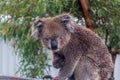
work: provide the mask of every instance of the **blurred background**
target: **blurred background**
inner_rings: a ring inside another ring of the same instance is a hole
[[[112,55],[113,61],[115,65],[114,73],[115,79],[116,80],[120,80],[120,28],[120,0],[69,0],[1,0],[0,3],[0,75],[13,76],[24,77],[41,78],[43,75],[48,74],[55,76],[58,70],[54,69],[51,65],[51,61],[52,55],[49,54],[52,52],[44,50],[41,44],[40,40],[35,40],[31,35],[31,23],[38,17],[42,18],[45,17],[50,17],[63,13],[71,13],[74,17],[74,19],[78,24],[83,25],[95,32],[100,36]]]

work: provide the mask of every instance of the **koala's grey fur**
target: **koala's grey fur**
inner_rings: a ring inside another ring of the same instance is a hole
[[[110,80],[112,76],[113,70],[113,65],[111,57],[111,55],[108,50],[106,46],[103,43],[100,37],[98,37],[95,33],[88,29],[84,27],[79,26],[77,23],[73,22],[70,15],[68,14],[63,14],[47,19],[48,18],[40,19],[40,22],[44,23],[42,24],[40,24],[41,29],[40,30],[36,28],[35,27],[37,27],[34,24],[36,23],[35,21],[33,25],[32,27],[34,28],[33,32],[34,33],[36,33],[35,30],[36,29],[38,34],[35,34],[33,34],[39,36],[37,37],[42,40],[43,45],[47,48],[52,50],[50,46],[50,42],[53,38],[58,41],[58,48],[57,50],[53,50],[54,59],[53,62],[54,67],[59,68],[60,68],[59,75],[52,79],[55,80],[64,80],[74,75],[74,80]],[[58,58],[57,60],[56,54],[59,55],[63,56],[62,58],[64,57],[63,61],[60,59]]]

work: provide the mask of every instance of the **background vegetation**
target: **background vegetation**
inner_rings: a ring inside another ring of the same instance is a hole
[[[42,48],[41,43],[39,40],[37,41],[31,37],[31,24],[34,19],[39,16],[40,17],[50,17],[64,12],[68,12],[73,14],[78,20],[81,20],[82,16],[81,12],[81,8],[79,4],[78,0],[1,0],[0,3],[0,38],[5,40],[6,41],[11,41],[11,39],[13,43],[13,47],[14,47],[16,51],[16,55],[18,55],[21,59],[20,63],[20,67],[18,71],[19,73],[20,71],[23,76],[38,78],[44,75],[44,71],[46,66],[48,66],[47,63],[47,59],[48,61],[47,55],[43,52]],[[98,28],[96,30],[97,33],[105,40],[106,44],[110,49],[111,52],[112,50],[112,53],[119,53],[120,51],[120,6],[120,0],[106,0],[108,1],[102,0],[90,0],[90,6],[92,11],[93,17],[91,17],[93,23],[97,24]]]

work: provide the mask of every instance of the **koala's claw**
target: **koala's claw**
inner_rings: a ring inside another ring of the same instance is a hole
[[[50,75],[46,75],[41,79],[45,80],[45,79],[49,80],[53,80],[53,77]]]

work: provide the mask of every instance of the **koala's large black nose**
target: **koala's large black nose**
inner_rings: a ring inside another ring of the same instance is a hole
[[[57,40],[53,39],[51,41],[51,48],[52,50],[56,50],[58,48],[58,44]]]

